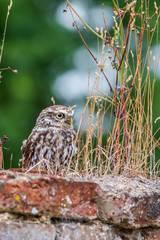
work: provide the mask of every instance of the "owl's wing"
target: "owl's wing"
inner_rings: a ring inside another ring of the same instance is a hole
[[[28,168],[28,167],[32,161],[32,157],[34,153],[34,149],[36,144],[37,144],[37,139],[35,138],[39,137],[38,136],[35,131],[33,131],[28,138],[28,139],[23,141],[23,144],[21,148],[23,160],[22,158],[22,165],[24,168]],[[35,137],[36,135],[37,137]]]
[[[28,140],[30,139],[23,141],[23,144],[21,148],[23,160],[22,158],[22,166],[25,168],[27,168],[28,164],[31,160],[31,154],[32,156],[30,149],[31,143],[32,142]]]

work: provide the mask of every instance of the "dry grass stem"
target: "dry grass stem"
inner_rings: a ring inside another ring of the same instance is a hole
[[[117,4],[113,1],[117,11],[118,19],[114,18],[115,29],[114,36],[111,35],[107,26],[104,11],[104,6],[102,6],[102,15],[106,29],[101,31],[101,36],[98,41],[98,49],[100,49],[99,41],[103,39],[102,48],[97,65],[97,72],[92,89],[89,91],[85,107],[79,124],[77,143],[79,147],[78,153],[74,161],[70,165],[70,169],[67,174],[77,174],[80,176],[94,177],[93,176],[103,177],[109,174],[122,174],[132,176],[142,176],[148,178],[154,178],[159,176],[160,161],[155,159],[155,151],[160,145],[159,139],[154,138],[159,129],[153,134],[152,108],[153,102],[154,86],[156,78],[157,66],[154,74],[154,78],[151,80],[151,57],[152,59],[151,44],[154,36],[158,31],[158,21],[160,13],[160,7],[155,6],[157,17],[154,22],[154,27],[152,30],[149,25],[155,14],[149,17],[149,3],[142,1],[136,13],[136,7],[137,1],[133,1],[134,4],[126,5],[125,11],[120,10]],[[108,68],[106,65],[106,59],[110,59],[111,67],[116,71],[116,77],[115,82],[111,84],[110,79],[107,77],[110,89],[110,91],[115,83],[114,91],[107,92],[103,90],[102,84],[103,72],[107,76]],[[126,33],[122,32],[123,26],[123,18],[126,13],[130,14],[129,20]],[[76,25],[79,34],[88,51],[89,51],[94,60],[96,59],[83,38],[77,25]],[[74,21],[73,13],[79,16],[71,4],[67,1]],[[135,52],[131,46],[131,41],[135,40]],[[143,46],[144,36],[147,41],[147,48]],[[140,23],[137,27],[136,19],[140,19]],[[119,78],[123,79],[119,86]],[[123,46],[122,50],[119,46]],[[146,9],[145,13],[143,9]]]

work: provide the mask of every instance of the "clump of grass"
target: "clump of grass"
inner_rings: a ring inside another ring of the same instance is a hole
[[[114,8],[114,27],[113,25],[114,34],[110,33],[107,26],[102,4],[102,14],[106,30],[101,29],[100,33],[90,28],[78,14],[68,0],[66,0],[73,19],[73,26],[75,26],[83,42],[97,66],[97,74],[92,89],[88,95],[86,104],[79,126],[77,142],[79,146],[79,150],[76,158],[71,165],[72,171],[82,176],[96,176],[101,177],[110,174],[116,175],[123,174],[130,176],[142,176],[148,178],[153,178],[159,176],[160,166],[160,161],[155,159],[155,149],[160,147],[160,142],[153,133],[152,107],[153,103],[154,86],[156,79],[156,70],[151,80],[151,60],[152,56],[151,47],[153,36],[158,35],[158,22],[160,14],[160,8],[154,2],[155,12],[150,17],[150,10],[149,2],[141,1],[137,11],[137,0],[133,1],[129,4],[127,0],[124,9],[120,9],[118,3],[113,0]],[[76,14],[86,27],[102,41],[102,45],[101,56],[99,62],[93,54],[84,39],[80,31],[79,26],[74,19],[74,14]],[[111,84],[110,80],[107,76],[106,63],[106,59],[110,59],[111,65],[116,74],[115,82]],[[100,85],[102,78],[106,79],[106,83],[109,87],[110,91],[107,93],[103,91]],[[124,31],[123,21],[126,14],[129,14],[128,28]],[[131,40],[135,42],[136,49],[134,54],[131,44]],[[151,28],[150,21],[155,25]],[[111,119],[106,120],[109,115]],[[143,45],[145,40],[145,48]]]

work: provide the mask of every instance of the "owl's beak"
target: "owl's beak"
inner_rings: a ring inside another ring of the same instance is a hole
[[[73,124],[73,118],[68,118],[66,122],[67,122],[67,125],[68,123],[71,127]]]

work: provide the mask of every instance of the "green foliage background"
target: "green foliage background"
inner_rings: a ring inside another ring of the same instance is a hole
[[[21,157],[21,153],[20,149],[23,140],[27,138],[31,131],[38,115],[42,109],[52,104],[50,98],[55,94],[51,90],[51,86],[56,77],[73,67],[73,55],[76,49],[83,45],[76,30],[71,31],[60,25],[56,20],[55,14],[57,9],[60,4],[64,3],[64,9],[66,5],[65,1],[59,0],[13,0],[13,5],[9,17],[3,56],[0,68],[4,68],[9,66],[13,69],[18,69],[17,75],[8,70],[2,72],[2,77],[0,85],[0,138],[3,138],[3,135],[7,135],[9,138],[3,149],[5,164],[5,168],[9,168],[12,153],[13,155],[12,167],[18,167],[18,162]],[[9,0],[1,0],[0,5],[0,41],[2,41],[5,21]],[[160,106],[159,108],[160,97],[159,93],[160,89],[159,81],[157,81],[155,91],[153,115],[153,122],[160,114]],[[97,38],[87,31],[84,33],[86,41],[90,46],[96,43]],[[96,6],[102,3],[109,4],[113,7],[112,1],[93,1],[89,0],[88,4]],[[55,98],[57,104],[65,104],[65,102]],[[158,127],[159,121],[154,126],[154,132]],[[152,3],[151,8],[151,13],[155,11]],[[119,1],[123,7],[123,1]],[[153,43],[156,44],[156,37]],[[128,20],[126,16],[126,25]],[[74,1],[71,2],[74,6]],[[91,26],[95,28],[97,26]]]

